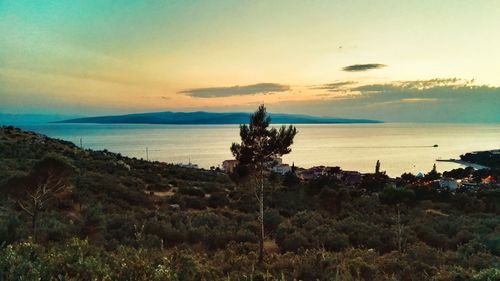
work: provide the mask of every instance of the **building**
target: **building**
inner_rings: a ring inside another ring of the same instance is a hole
[[[478,183],[470,182],[462,182],[461,186],[462,188],[471,189],[475,189],[479,187],[479,184]]]
[[[340,167],[327,167],[324,169],[324,173],[327,175],[334,177],[339,180],[341,180],[342,176],[342,171]]]
[[[495,183],[495,182],[492,176],[491,175],[486,177],[482,179],[481,178],[481,183],[484,184],[490,184]]]
[[[237,164],[239,163],[238,160],[232,159],[231,160],[227,160],[223,161],[222,165],[223,171],[229,174],[233,173],[235,168],[236,168]]]
[[[274,166],[282,165],[283,163],[282,158],[278,157],[272,157],[270,161],[264,164],[266,170],[271,171],[272,171]]]
[[[360,173],[356,171],[342,171],[342,175],[341,180],[342,180],[344,184],[354,186],[360,185],[363,179],[363,175]]]
[[[290,165],[286,164],[279,164],[272,167],[272,171],[279,174],[284,175],[287,173],[292,171],[292,169]]]
[[[188,164],[180,163],[179,163],[176,165],[180,167],[187,168],[198,169],[200,167],[196,164],[194,164],[190,162]]]
[[[297,169],[296,172],[297,177],[303,180],[310,180],[315,178],[316,176],[314,172],[308,169]]]
[[[272,160],[271,160],[273,164],[278,165],[284,164],[283,163],[283,162],[282,158],[278,157],[272,157]]]
[[[314,177],[319,177],[325,175],[326,175],[325,166],[317,166],[313,167],[307,170],[314,172],[312,173],[316,176]]]
[[[455,190],[455,189],[459,188],[459,185],[456,180],[448,178],[444,178],[439,180],[439,184],[440,188],[446,188],[451,190]]]

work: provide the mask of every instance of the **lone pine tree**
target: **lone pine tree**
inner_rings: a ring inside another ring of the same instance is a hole
[[[266,166],[273,162],[275,158],[291,152],[290,146],[293,144],[293,140],[297,132],[296,128],[292,125],[286,126],[282,126],[278,129],[269,127],[271,119],[267,113],[264,105],[260,105],[257,111],[251,115],[249,124],[240,125],[240,130],[241,144],[233,143],[231,147],[232,152],[239,164],[240,168],[243,168],[251,178],[255,179],[255,184],[253,186],[259,206],[259,214],[258,219],[260,224],[259,255],[259,263],[263,263],[264,255],[264,239],[265,235],[264,224],[264,185]]]

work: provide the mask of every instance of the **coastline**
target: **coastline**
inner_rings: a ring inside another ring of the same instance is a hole
[[[490,167],[465,161],[458,159],[436,159],[437,162],[445,162],[454,163],[468,167],[471,167],[477,170],[484,169],[490,169]]]
[[[500,125],[491,125],[475,127],[468,127],[463,125],[384,123],[382,124],[344,124],[326,125],[322,124],[306,125],[297,125],[299,134],[293,148],[294,153],[284,158],[284,162],[303,167],[326,166],[339,166],[347,170],[371,172],[378,159],[382,164],[382,168],[389,175],[396,177],[408,171],[414,174],[429,172],[436,159],[459,159],[459,155],[473,151],[487,150],[497,148]],[[126,156],[173,163],[188,163],[188,159],[204,168],[220,165],[223,161],[231,157],[229,145],[238,138],[238,125],[149,125],[129,124],[123,125],[101,124],[53,124],[20,125],[23,129],[72,142],[79,146],[81,137],[83,147],[98,150],[106,149]],[[438,171],[442,172],[463,166],[450,162],[439,162]],[[477,141],[477,145],[462,145],[453,141],[460,137],[466,139],[465,143],[470,143],[473,138]],[[416,149],[405,147],[415,145],[430,146]],[[438,148],[429,147],[435,143],[440,144]],[[147,147],[149,156],[145,154]],[[360,149],[355,147],[366,147]]]

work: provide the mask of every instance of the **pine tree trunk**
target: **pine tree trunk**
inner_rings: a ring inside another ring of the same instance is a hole
[[[396,205],[397,211],[397,236],[398,250],[401,254],[402,250],[402,228],[401,223],[400,208],[399,204]]]
[[[33,211],[32,222],[33,240],[36,244],[37,240],[37,228],[38,210],[36,206]]]
[[[264,227],[264,184],[263,171],[263,167],[261,164],[260,178],[260,182],[259,207],[259,219],[261,231],[260,231],[259,252],[259,264],[263,264],[264,260],[264,234],[265,236]]]

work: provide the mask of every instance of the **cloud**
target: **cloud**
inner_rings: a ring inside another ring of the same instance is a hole
[[[421,90],[430,89],[440,87],[458,87],[456,88],[465,87],[473,87],[478,85],[474,85],[474,79],[468,80],[457,78],[434,78],[436,79],[421,80],[397,81],[387,84],[377,85],[385,87],[390,86],[401,88]],[[377,86],[376,84],[371,86]]]
[[[199,98],[214,98],[221,97],[238,96],[247,95],[264,94],[268,94],[276,92],[282,92],[290,90],[290,86],[273,83],[259,83],[257,84],[242,86],[222,87],[200,88],[185,90],[178,92],[186,95]]]
[[[389,83],[361,85],[349,89],[347,93],[352,93],[340,97],[333,96],[320,100],[312,100],[308,101],[283,103],[274,110],[351,118],[376,119],[389,122],[431,122],[496,123],[500,123],[500,87],[496,86],[474,84],[474,81],[455,78],[438,79],[422,80],[395,81]]]
[[[364,93],[375,93],[382,92],[405,91],[409,93],[412,92],[422,92],[426,90],[439,89],[454,89],[467,88],[488,87],[485,85],[479,86],[474,84],[474,80],[467,80],[456,78],[434,78],[436,79],[422,80],[396,81],[388,83],[380,84],[374,84],[364,85],[356,87],[351,90],[358,91]]]
[[[385,64],[373,63],[371,64],[358,64],[346,66],[342,68],[343,71],[352,72],[358,72],[370,70],[375,69],[379,69],[387,66]]]
[[[424,103],[431,103],[439,101],[439,99],[435,98],[402,98],[402,99],[379,102],[377,102],[371,103],[366,105],[366,107],[383,107],[393,105],[409,104]]]
[[[439,100],[436,98],[403,98],[405,99],[401,99],[400,102],[409,103],[414,103],[431,102],[435,102]]]
[[[309,87],[312,89],[327,90],[331,92],[332,91],[345,90],[351,86],[357,84],[357,82],[353,81],[340,81],[342,82],[337,82],[326,84],[318,85]]]

